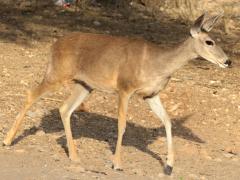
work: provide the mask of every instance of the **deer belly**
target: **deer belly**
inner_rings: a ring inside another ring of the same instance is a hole
[[[76,79],[80,81],[82,81],[91,88],[94,89],[101,90],[99,91],[113,92],[117,91],[117,82],[116,77],[112,76],[114,75],[107,77],[101,76],[97,76],[97,75],[92,77],[90,76],[84,76],[82,74],[80,78],[79,76],[74,79]]]

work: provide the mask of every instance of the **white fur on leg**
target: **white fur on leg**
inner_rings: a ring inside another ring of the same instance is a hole
[[[171,166],[172,168],[174,160],[173,145],[172,140],[171,123],[170,118],[169,118],[167,113],[164,108],[158,95],[151,98],[146,99],[146,100],[150,106],[152,110],[162,121],[165,127],[167,139],[168,152],[167,161],[167,165]]]
[[[69,156],[71,160],[75,161],[79,161],[79,160],[74,142],[73,141],[71,129],[70,118],[72,113],[83,101],[87,96],[89,93],[90,92],[81,86],[77,85],[72,93],[72,94],[64,103],[60,109],[60,112],[64,127],[66,135],[68,149],[69,151]]]

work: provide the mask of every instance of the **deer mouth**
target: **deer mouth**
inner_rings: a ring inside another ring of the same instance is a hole
[[[231,68],[232,66],[232,61],[228,59],[228,61],[227,59],[224,63],[220,63],[219,66],[223,68]]]
[[[217,65],[222,68],[227,68],[228,66],[228,65],[215,60],[207,60],[210,61],[212,63]]]
[[[209,60],[211,62],[217,65],[222,68],[228,68],[229,66],[229,64],[223,63],[219,61],[214,60],[216,61],[211,60],[213,61]]]

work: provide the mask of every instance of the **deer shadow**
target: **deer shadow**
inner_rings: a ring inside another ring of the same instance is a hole
[[[103,141],[108,143],[111,150],[113,153],[115,148],[117,139],[117,119],[94,113],[86,112],[74,112],[79,118],[71,118],[71,125],[74,139],[85,137],[95,139],[99,141]],[[123,146],[132,146],[150,155],[164,165],[163,161],[159,155],[155,153],[148,148],[148,145],[154,142],[157,138],[161,137],[165,137],[165,129],[163,125],[157,128],[147,128],[137,124],[131,122],[127,122],[126,130],[123,141]],[[24,131],[13,143],[16,143],[25,137],[36,133],[38,129],[42,129],[46,133],[54,133],[64,131],[63,125],[61,119],[58,109],[53,109],[47,114],[43,117],[39,127],[33,127]],[[178,119],[172,119],[173,129],[173,135],[187,140],[199,143],[204,143],[204,141],[192,132],[192,130],[184,126],[184,124],[191,115]],[[57,139],[58,144],[62,146],[67,153],[68,153],[65,134]]]

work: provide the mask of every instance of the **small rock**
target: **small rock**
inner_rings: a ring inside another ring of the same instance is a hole
[[[42,130],[38,130],[36,133],[37,136],[41,136],[45,135],[45,132]]]
[[[40,147],[35,148],[39,151],[37,152],[46,152],[46,149],[40,146]]]
[[[42,16],[38,15],[40,16],[36,16],[34,17],[38,20],[42,20],[43,18],[43,16]]]
[[[27,152],[23,149],[16,149],[15,152],[20,153],[22,153]]]
[[[227,158],[232,158],[234,155],[235,154],[229,153],[223,153],[223,155]]]
[[[227,147],[224,149],[222,150],[224,151],[231,154],[236,155],[237,155],[237,152],[235,148]]]
[[[227,123],[226,126],[229,127],[231,125]]]
[[[143,171],[140,169],[133,169],[133,172],[136,174],[141,176],[144,175]]]
[[[215,85],[216,84],[221,84],[221,81],[217,80],[218,81],[212,80],[211,81],[210,79],[209,84]]]
[[[161,6],[159,10],[161,11],[164,11],[164,8],[162,7]]]
[[[214,161],[218,162],[222,162],[222,159],[220,158],[215,158]]]
[[[4,146],[2,147],[6,150],[11,150],[12,148],[12,146]]]
[[[29,116],[30,118],[34,118],[38,115],[37,114],[36,112],[29,111],[28,113],[27,111],[27,116]]]
[[[85,172],[85,169],[81,166],[79,165],[75,166],[77,165],[72,165],[68,167],[65,168],[69,171],[78,172]]]
[[[172,81],[178,82],[182,82],[182,80],[177,78],[172,77],[171,80]]]
[[[26,81],[22,80],[21,79],[20,84],[27,86],[28,86],[28,83]]]
[[[56,154],[53,154],[52,156],[55,161],[60,161],[60,157]]]
[[[211,160],[212,160],[212,157],[210,156],[205,156],[206,159]]]
[[[96,26],[100,26],[102,24],[98,21],[96,20],[92,23]]]
[[[73,114],[73,118],[77,120],[79,120],[79,116],[77,114]]]
[[[172,112],[178,109],[181,105],[181,103],[178,103],[174,105],[169,109],[169,112]]]

